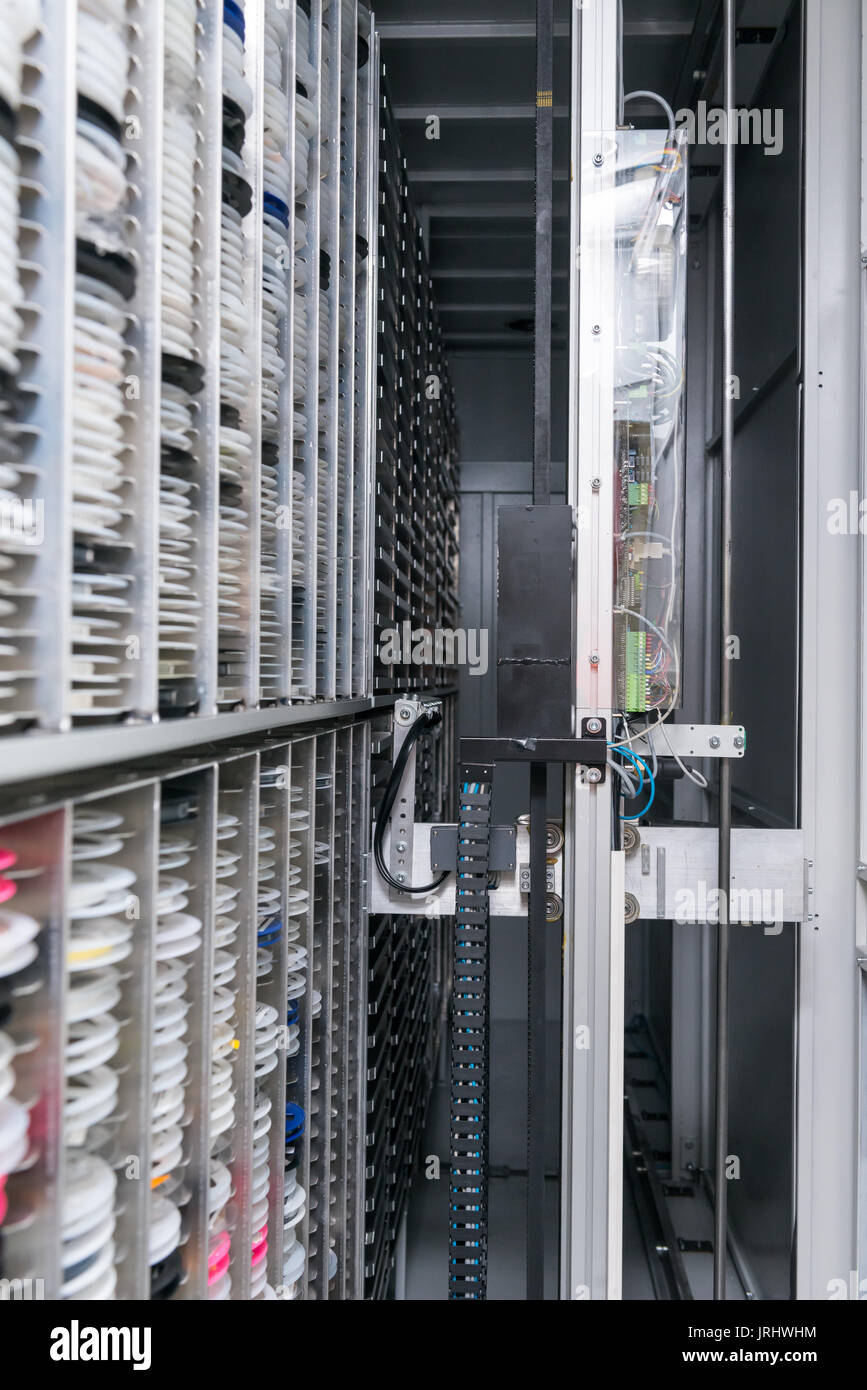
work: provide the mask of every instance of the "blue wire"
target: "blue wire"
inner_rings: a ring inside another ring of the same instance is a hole
[[[638,791],[639,795],[644,788],[644,773],[646,772],[650,782],[651,790],[649,799],[645,807],[636,815],[621,815],[621,820],[630,821],[638,821],[649,812],[654,802],[656,793],[656,783],[652,771],[646,762],[627,748],[609,744],[610,750],[628,758],[638,770],[641,781]]]
[[[633,754],[629,749],[615,745],[609,744],[608,746],[611,751],[622,755],[626,757],[632,762],[639,774],[640,780],[638,791],[639,794],[643,791],[645,783],[644,772],[647,768],[646,763],[636,755]]]

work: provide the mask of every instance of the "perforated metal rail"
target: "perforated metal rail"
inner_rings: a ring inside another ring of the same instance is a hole
[[[491,804],[490,765],[466,765],[461,768],[451,1024],[451,1089],[449,1299],[482,1301],[486,1298],[487,1263],[489,1051],[489,915],[488,886]]]

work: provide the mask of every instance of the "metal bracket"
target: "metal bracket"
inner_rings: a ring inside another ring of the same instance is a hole
[[[719,908],[717,871],[718,831],[713,827],[676,827],[641,827],[641,852],[625,856],[625,888],[639,902],[641,919],[685,922],[717,921]],[[806,874],[801,830],[737,828],[732,831],[732,870],[729,915],[731,923],[754,924],[781,931],[783,923],[810,920],[812,898],[809,892],[811,883]]]
[[[592,717],[583,719],[580,738],[514,737],[464,738],[460,741],[461,762],[499,762],[563,763],[580,765],[589,768],[587,782],[592,783],[604,783],[608,758],[606,723],[601,719]]]
[[[457,826],[453,824],[441,824],[431,828],[430,841],[431,870],[434,875],[444,870],[455,872],[457,859]],[[517,833],[515,825],[491,826],[490,837],[489,866],[490,872],[514,871],[516,863],[516,843]]]
[[[745,757],[747,742],[745,726],[717,725],[671,724],[665,721],[656,731],[652,726],[649,730],[657,756],[676,755],[681,758],[688,757],[721,759],[725,758],[738,759]],[[643,757],[652,753],[647,738],[643,736],[636,739],[630,746]]]
[[[522,895],[530,893],[532,881],[530,863],[523,863],[518,866],[519,884],[519,889]],[[556,892],[556,873],[554,864],[547,864],[546,869],[546,893],[552,893]]]
[[[389,914],[398,911],[402,914],[432,917],[453,917],[455,908],[455,877],[452,872],[441,886],[429,895],[392,896],[371,861],[368,897],[370,914]],[[498,884],[489,891],[490,917],[527,917],[527,895],[519,880],[519,868],[529,863],[529,831],[527,825],[519,821],[515,827],[498,827],[502,831],[515,828],[515,839],[510,853],[513,857],[512,867],[497,871]],[[431,840],[435,833],[454,828],[420,822],[414,826],[413,861],[409,883],[427,883],[436,877],[431,860]],[[563,893],[563,856],[559,852],[552,856],[554,862],[546,866],[550,904],[549,921],[562,911]]]
[[[415,812],[416,759],[417,747],[412,748],[391,813],[391,822],[386,832],[387,861],[391,875],[400,881],[411,881],[412,870]],[[440,702],[409,698],[396,700],[393,715],[392,765],[396,761],[410,730],[420,715],[440,706]],[[391,889],[393,901],[402,901],[402,895]]]

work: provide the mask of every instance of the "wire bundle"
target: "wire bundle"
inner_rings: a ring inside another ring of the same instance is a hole
[[[126,439],[127,309],[135,287],[135,267],[126,247],[124,221],[128,185],[122,140],[128,82],[129,53],[124,0],[78,0],[76,74],[78,101],[76,132],[76,205],[77,273],[75,282],[72,507],[74,546],[71,709],[75,719],[116,716],[128,708],[125,623],[131,579],[124,575],[132,450]],[[107,605],[115,611],[101,614],[91,599],[106,592],[121,601]]]
[[[73,822],[72,877],[69,893],[70,931],[67,952],[69,979],[66,1015],[64,1127],[67,1179],[62,1216],[62,1298],[111,1299],[116,1285],[113,1198],[116,1182],[106,1151],[111,1150],[106,1125],[117,1109],[119,1073],[109,1064],[119,1048],[121,1021],[114,1012],[121,999],[119,964],[131,954],[133,924],[129,909],[137,874],[125,864],[127,836],[123,814],[109,807],[77,808]]]
[[[192,103],[196,79],[196,0],[165,0],[165,70],[163,144],[161,331],[162,354],[160,520],[160,582],[158,619],[160,707],[164,714],[187,712],[195,703],[195,661],[201,604],[196,595],[197,549],[196,545],[197,483],[191,475],[195,470],[196,396],[204,384],[204,375],[194,335],[197,154],[200,138]]]
[[[243,702],[245,692],[246,660],[250,615],[246,608],[245,540],[251,511],[253,466],[252,437],[247,428],[253,383],[250,361],[250,309],[243,276],[245,245],[244,220],[252,208],[252,193],[242,153],[246,136],[246,123],[253,111],[253,96],[244,71],[245,18],[242,6],[233,0],[224,0],[223,121],[220,303],[221,307],[221,402],[218,613],[219,682],[218,699],[223,706]]]

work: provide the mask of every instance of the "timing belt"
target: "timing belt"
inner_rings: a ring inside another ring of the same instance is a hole
[[[449,1299],[483,1301],[486,1297],[487,1269],[490,969],[489,964],[489,902],[488,898],[491,803],[491,766],[463,765],[460,774],[451,1018],[450,1204],[449,1229]]]

